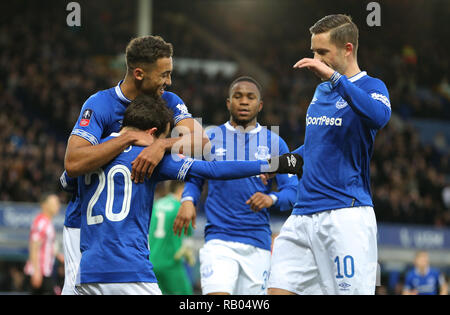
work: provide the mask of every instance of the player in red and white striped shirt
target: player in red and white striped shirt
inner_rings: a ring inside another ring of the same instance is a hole
[[[52,221],[53,217],[58,214],[61,205],[59,198],[56,194],[44,194],[40,203],[42,211],[36,216],[32,223],[29,241],[29,258],[25,266],[24,272],[30,278],[31,294],[53,294],[53,288],[54,284],[51,276],[53,269],[55,258],[55,230]]]

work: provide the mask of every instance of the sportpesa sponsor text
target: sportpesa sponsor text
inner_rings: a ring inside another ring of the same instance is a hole
[[[342,126],[342,118],[340,117],[334,118],[336,117],[330,117],[326,116],[312,117],[308,115],[306,117],[306,124],[307,126],[312,125],[316,125],[323,126],[321,125],[332,126]]]

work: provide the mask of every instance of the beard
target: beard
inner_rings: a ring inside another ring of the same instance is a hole
[[[254,120],[255,120],[256,116],[254,116],[247,118],[242,118],[242,119],[237,117],[237,115],[233,115],[233,113],[231,116],[233,121],[239,126],[241,126],[245,128]]]
[[[161,89],[165,90],[168,87],[164,84],[165,85],[153,85],[145,84],[145,88],[142,81],[138,81],[137,83],[137,87],[139,91],[143,94],[155,97],[160,97],[162,96]]]
[[[146,91],[144,92],[146,93],[157,97],[161,97],[163,93],[165,90],[166,86],[155,86],[157,87],[152,87]]]

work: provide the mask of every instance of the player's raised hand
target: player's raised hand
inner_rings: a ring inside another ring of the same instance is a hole
[[[183,201],[179,209],[178,213],[174,221],[173,228],[174,234],[180,236],[184,228],[184,234],[187,236],[190,223],[192,222],[192,227],[196,230],[196,209],[194,203],[191,201]]]
[[[335,70],[330,67],[318,59],[310,58],[304,58],[300,60],[292,67],[295,69],[301,69],[306,68],[313,72],[315,74],[321,79],[325,81],[329,80],[335,71]]]
[[[265,208],[271,207],[273,204],[273,200],[269,195],[259,192],[255,192],[246,202],[246,204],[250,206],[251,210],[255,212],[258,212]]]
[[[153,171],[158,164],[162,159],[165,153],[165,147],[161,140],[157,139],[154,143],[142,150],[142,151],[136,158],[132,163],[132,168],[131,179],[136,183],[142,183],[146,177],[150,177]]]

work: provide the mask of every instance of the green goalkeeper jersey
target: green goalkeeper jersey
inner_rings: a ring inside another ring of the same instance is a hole
[[[173,224],[181,204],[171,193],[155,202],[153,209],[149,234],[150,254],[150,260],[154,267],[154,271],[160,288],[163,294],[189,295],[193,294],[192,284],[188,276],[186,268],[182,259],[175,259],[175,255],[182,246],[184,237],[184,233],[180,236],[174,234],[173,229]],[[192,234],[192,229],[189,225],[188,235]]]
[[[180,236],[174,234],[173,229],[173,224],[181,204],[172,194],[169,194],[154,203],[149,233],[150,255],[150,260],[155,267],[159,269],[160,268],[174,266],[180,262],[174,259],[175,253],[181,248],[184,236],[184,233]],[[188,235],[191,235],[192,229],[190,225]]]

